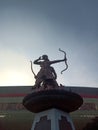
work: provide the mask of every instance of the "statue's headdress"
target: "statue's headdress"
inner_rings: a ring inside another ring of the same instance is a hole
[[[46,55],[42,55],[42,59],[48,59],[48,56]]]

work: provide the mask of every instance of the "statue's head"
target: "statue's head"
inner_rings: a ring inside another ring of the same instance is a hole
[[[48,56],[46,55],[42,55],[42,59],[44,60],[48,60]]]

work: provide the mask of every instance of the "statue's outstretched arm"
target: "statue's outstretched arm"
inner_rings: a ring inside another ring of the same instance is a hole
[[[50,61],[50,64],[53,64],[65,61],[65,59],[61,59],[63,60],[58,60]]]

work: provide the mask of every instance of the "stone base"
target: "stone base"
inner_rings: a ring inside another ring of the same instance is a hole
[[[50,109],[54,108],[67,112],[71,112],[76,110],[83,104],[83,100],[80,95],[77,94],[69,91],[65,91],[64,89],[51,89],[47,90],[44,90],[33,92],[24,97],[23,102],[23,106],[24,104],[25,108],[32,112],[37,113]]]
[[[32,126],[31,130],[75,130],[74,126],[73,125],[72,121],[68,113],[64,112],[60,110],[56,109],[52,108],[54,109],[47,110],[42,112],[40,112],[36,114],[35,115],[34,121]]]

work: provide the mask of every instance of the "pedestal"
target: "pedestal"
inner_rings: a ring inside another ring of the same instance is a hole
[[[32,126],[31,130],[75,130],[73,123],[68,113],[61,111],[57,109],[52,109],[48,110],[45,111],[41,112],[40,112],[36,114],[35,115],[34,121]]]
[[[75,93],[68,91],[67,91],[63,89],[48,89],[50,90],[46,90],[36,91],[29,94],[23,99],[23,104],[26,108],[28,110],[34,113],[36,113],[32,128],[31,130],[75,130],[73,124],[69,115],[69,113],[76,110],[82,105],[83,101],[82,97],[79,95]]]

